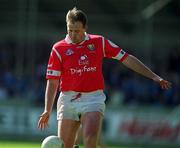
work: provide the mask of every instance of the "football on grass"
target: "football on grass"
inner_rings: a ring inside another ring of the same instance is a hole
[[[62,140],[57,136],[49,136],[45,138],[42,143],[41,148],[64,148],[64,144]]]

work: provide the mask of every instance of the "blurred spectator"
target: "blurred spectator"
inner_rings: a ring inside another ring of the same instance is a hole
[[[174,73],[178,72],[180,75],[180,47],[179,46],[175,46],[174,49],[172,49],[169,55],[168,64],[168,71],[171,72],[176,72]]]
[[[0,84],[0,100],[4,100],[8,98],[8,96],[6,88],[4,87]]]

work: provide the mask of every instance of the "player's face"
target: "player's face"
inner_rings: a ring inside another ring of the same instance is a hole
[[[78,21],[79,22],[73,22],[75,23],[69,22],[67,22],[67,32],[73,43],[79,43],[83,41],[85,37],[86,26],[85,28],[82,23]]]

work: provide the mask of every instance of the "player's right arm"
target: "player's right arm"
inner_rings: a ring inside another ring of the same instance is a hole
[[[48,125],[48,121],[51,113],[54,102],[58,87],[59,83],[59,81],[61,73],[61,57],[58,51],[53,47],[53,48],[50,55],[48,63],[46,76],[47,80],[47,82],[45,94],[45,104],[43,113],[40,116],[38,123],[38,128],[43,129]]]
[[[51,113],[50,112],[52,111],[52,107],[54,103],[54,100],[56,95],[59,82],[59,80],[57,79],[48,79],[47,82],[46,90],[45,95],[45,107],[44,111]]]
[[[45,104],[44,111],[40,116],[38,123],[38,128],[43,129],[47,127],[49,119],[51,113],[55,98],[56,95],[59,82],[59,80],[57,79],[48,79],[47,82],[45,96]]]

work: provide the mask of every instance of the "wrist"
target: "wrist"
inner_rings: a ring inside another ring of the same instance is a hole
[[[159,78],[159,82],[160,82],[164,79],[161,78]]]
[[[163,79],[160,77],[155,77],[152,79],[156,82],[160,83]]]
[[[50,114],[51,112],[51,110],[50,109],[46,109],[43,111]]]

